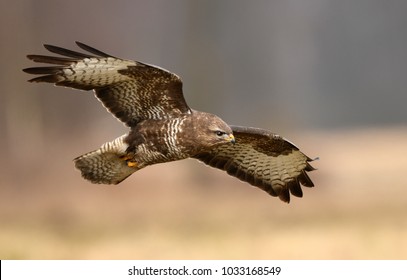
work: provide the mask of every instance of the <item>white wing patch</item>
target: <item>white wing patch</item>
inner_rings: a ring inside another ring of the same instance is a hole
[[[133,66],[137,65],[136,62],[109,57],[106,58],[86,58],[72,64],[68,67],[63,69],[63,74],[58,75],[58,82],[64,82],[66,81],[81,84],[85,86],[101,86],[132,79],[125,75],[120,74],[117,70],[125,69],[129,66]]]

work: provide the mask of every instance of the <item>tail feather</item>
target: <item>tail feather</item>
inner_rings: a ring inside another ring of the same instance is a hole
[[[80,170],[83,177],[93,183],[102,184],[118,184],[139,169],[133,167],[129,167],[123,157],[128,146],[123,140],[128,135],[124,135],[111,142],[106,143],[99,149],[85,154],[74,159],[75,167]]]

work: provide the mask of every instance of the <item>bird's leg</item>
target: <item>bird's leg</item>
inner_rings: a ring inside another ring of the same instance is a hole
[[[138,165],[136,162],[132,161],[127,161],[127,165],[130,167],[132,167],[136,168]]]
[[[126,155],[119,157],[122,159],[125,161],[126,161],[127,166],[130,167],[136,168],[138,166],[137,162],[136,162],[132,160],[134,158],[131,155],[127,154]]]

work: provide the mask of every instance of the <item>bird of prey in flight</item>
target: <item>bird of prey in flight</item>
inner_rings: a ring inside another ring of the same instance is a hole
[[[51,64],[51,66],[25,68],[25,72],[39,76],[28,81],[33,82],[44,82],[86,91],[93,90],[96,97],[109,112],[130,128],[129,132],[103,145],[98,149],[85,154],[74,159],[75,167],[80,170],[83,177],[93,183],[104,184],[118,184],[136,171],[153,164],[168,162],[189,158],[194,158],[216,168],[226,171],[228,174],[259,188],[273,196],[277,196],[284,202],[290,202],[290,194],[301,198],[303,194],[301,185],[308,187],[315,186],[306,172],[315,170],[310,164],[312,160],[286,139],[265,129],[229,125],[216,115],[191,109],[184,99],[181,79],[177,75],[159,67],[132,60],[121,59],[98,50],[82,43],[75,42],[86,54],[51,45],[44,45],[47,50],[61,56],[27,55],[34,62]]]

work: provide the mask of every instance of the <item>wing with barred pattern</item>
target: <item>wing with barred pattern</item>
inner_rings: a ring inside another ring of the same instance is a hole
[[[35,62],[53,64],[57,66],[35,67],[23,69],[26,73],[43,75],[30,80],[30,82],[42,82],[53,83],[58,86],[64,86],[84,90],[94,90],[96,96],[110,112],[129,127],[135,126],[138,122],[148,119],[162,119],[175,117],[181,114],[191,112],[183,96],[181,79],[176,75],[164,69],[154,66],[135,61],[120,59],[95,49],[80,42],[76,42],[78,46],[90,54],[85,54],[50,45],[43,45],[46,49],[63,57],[36,55],[28,55],[27,57]]]
[[[196,155],[195,158],[211,166],[225,171],[230,175],[258,187],[273,196],[278,196],[283,202],[290,202],[290,193],[295,196],[302,197],[303,193],[300,185],[313,188],[314,184],[306,173],[315,169],[308,163],[312,160],[304,154],[294,145],[285,139],[269,131],[257,128],[253,128],[236,126],[231,126],[236,140],[236,145],[225,145],[219,146],[210,151]]]

